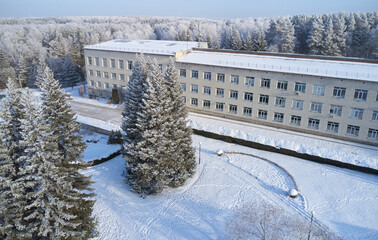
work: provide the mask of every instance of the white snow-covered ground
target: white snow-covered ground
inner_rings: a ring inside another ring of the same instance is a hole
[[[121,156],[99,165],[90,168],[86,172],[95,182],[96,203],[94,209],[94,213],[98,220],[99,239],[227,239],[228,223],[233,217],[237,209],[243,205],[261,198],[270,203],[281,207],[289,212],[309,218],[311,211],[315,211],[315,219],[345,239],[378,239],[378,176],[366,174],[311,162],[279,154],[262,151],[240,146],[198,136],[193,136],[195,148],[201,141],[201,164],[197,166],[196,174],[186,182],[184,186],[174,189],[169,189],[156,196],[149,196],[144,199],[131,192],[129,186],[123,182],[122,173],[125,167],[124,161]],[[272,160],[282,166],[293,176],[299,187],[301,194],[295,199],[289,198],[286,193],[295,186],[287,173],[273,165],[256,158],[235,154],[224,155],[219,157],[215,153],[220,149],[227,151],[237,151],[252,154]]]
[[[83,130],[85,129],[81,130],[81,134],[83,134],[87,147],[84,152],[84,156],[82,160],[86,161],[87,162],[109,156],[111,154],[119,150],[122,147],[118,144],[107,144],[108,138],[110,137],[88,130]]]

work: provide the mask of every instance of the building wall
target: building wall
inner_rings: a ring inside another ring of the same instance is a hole
[[[372,120],[374,111],[378,113],[378,83],[312,76],[249,70],[182,63],[177,63],[175,67],[186,70],[186,76],[179,76],[179,82],[186,85],[186,90],[182,93],[186,100],[186,104],[190,111],[205,113],[260,124],[335,138],[372,144],[377,144],[377,138],[368,138],[369,129],[378,130],[378,120]],[[368,90],[366,101],[354,99],[356,89]],[[363,109],[362,119],[351,118],[351,108]],[[334,97],[333,93],[335,87],[346,88],[345,97]],[[358,137],[347,133],[348,125],[360,127]],[[340,117],[330,112],[331,105],[342,106],[342,111]],[[313,93],[315,85],[324,86],[324,95],[318,95]],[[305,83],[305,93],[295,91],[295,83]],[[293,100],[303,100],[303,110],[293,108]],[[278,81],[287,81],[287,90],[277,90]],[[311,110],[311,103],[321,103],[321,112],[316,112]],[[300,116],[301,120],[299,126],[292,124],[291,116]],[[276,97],[285,98],[285,106],[276,106]],[[338,132],[330,131],[331,127],[327,128],[329,122],[338,124]],[[254,78],[254,86],[249,86],[244,83],[247,76]],[[238,75],[240,84],[231,84],[231,75]],[[253,102],[243,100],[246,92],[253,94]],[[260,102],[260,95],[265,95],[269,97],[268,105]],[[262,86],[262,79],[270,79],[270,88]],[[216,102],[224,103],[224,111],[216,110]],[[252,108],[252,116],[247,116],[243,111],[245,107]],[[224,89],[224,97],[219,97],[216,93],[218,87]],[[217,73],[225,74],[224,82],[217,81]],[[259,110],[267,111],[266,119],[259,118]],[[233,99],[230,95],[230,90],[237,91],[238,99]],[[211,80],[204,80],[204,72],[211,72]],[[319,120],[319,125],[314,124],[309,127],[309,119]],[[278,122],[275,113],[283,114],[282,122]],[[192,77],[192,70],[198,71],[198,79]],[[198,94],[192,91],[192,85],[198,85]],[[205,100],[210,101],[210,108],[202,106]],[[230,105],[238,106],[236,112],[230,111]],[[210,94],[204,93],[204,87],[210,87]],[[198,99],[198,105],[191,104],[193,98]]]
[[[189,111],[197,112],[275,127],[285,129],[369,144],[378,145],[378,118],[373,119],[373,114],[378,115],[378,83],[365,81],[351,80],[285,73],[280,73],[265,71],[259,71],[236,68],[209,66],[176,62],[179,75],[179,82],[186,85],[186,89],[183,93]],[[132,72],[127,66],[128,61],[136,62],[136,54],[132,53],[102,50],[85,50],[87,77],[90,94],[103,97],[110,98],[114,83],[118,88],[127,86],[128,79]],[[170,56],[166,55],[144,54],[146,56],[157,60],[163,67],[164,72]],[[356,89],[367,90],[367,100],[356,100],[354,97]],[[335,97],[333,93],[335,87],[346,88],[345,97]],[[362,119],[351,117],[351,108],[363,110]],[[330,113],[331,105],[342,106],[341,116]],[[347,133],[348,125],[359,127],[358,136]],[[314,94],[314,85],[324,86],[324,95]],[[293,100],[303,100],[303,109],[293,109]],[[287,81],[287,90],[277,90],[278,81]],[[321,103],[321,112],[316,112],[311,110],[311,103]],[[305,83],[305,92],[299,92],[295,90],[296,83]],[[330,122],[338,124],[337,132],[327,129]],[[285,98],[285,106],[276,106],[276,98]],[[250,86],[245,84],[246,77],[254,77],[254,85]],[[299,116],[301,120],[299,125],[293,125],[292,116]],[[243,99],[246,92],[253,94],[252,102]],[[239,80],[238,84],[231,83],[231,75],[237,75]],[[224,82],[217,81],[217,73],[225,74]],[[224,111],[216,110],[216,103],[224,103]],[[270,83],[269,88],[261,86],[263,79],[268,79]],[[266,95],[269,99],[267,104],[260,102],[261,95]],[[217,88],[224,89],[224,96],[220,97],[216,95]],[[265,120],[258,115],[260,110],[268,112]],[[252,108],[251,116],[244,115],[244,108]],[[211,80],[204,80],[204,72],[211,72]],[[309,126],[309,119],[319,120],[319,125],[313,123],[313,127]],[[237,99],[230,98],[230,91],[236,91],[238,95]],[[275,117],[278,113],[283,114],[282,123]],[[124,60],[124,69],[119,69],[119,60]],[[192,85],[198,85],[198,94],[192,91]],[[115,59],[116,68],[111,67],[110,59]],[[198,71],[198,78],[192,78],[192,71]],[[237,106],[236,112],[229,111],[231,105]],[[205,100],[210,102],[209,108],[202,106]],[[204,87],[210,87],[210,94],[204,93]],[[111,80],[111,73],[116,73],[117,80]],[[107,67],[103,66],[102,59],[107,58]],[[125,81],[120,80],[120,74],[125,74]],[[99,67],[95,63],[95,57],[99,57]],[[197,99],[197,106],[192,104],[192,99]],[[104,78],[104,72],[108,72],[109,78]],[[368,138],[369,130],[374,130],[370,133],[373,137]],[[88,57],[92,57],[92,65],[88,61]],[[96,76],[97,71],[101,73],[101,77]],[[107,82],[110,88],[103,88]],[[88,73],[93,70],[93,77]],[[101,88],[96,84],[101,81]],[[91,85],[93,80],[95,86]]]

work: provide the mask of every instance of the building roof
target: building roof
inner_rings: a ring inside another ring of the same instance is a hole
[[[118,39],[109,41],[87,46],[83,49],[99,50],[103,50],[123,52],[147,53],[151,54],[168,55],[175,55],[175,53],[185,51],[193,48],[200,47],[205,47],[206,43],[179,41],[173,41],[151,40],[136,40]]]
[[[344,79],[361,80],[374,82],[378,82],[378,63],[370,63],[339,60],[292,57],[286,56],[279,56],[234,52],[226,52],[211,50],[202,51],[198,49],[186,54],[179,58],[176,62],[184,63],[205,65],[225,67],[237,68],[264,71],[268,71],[306,75],[340,78]]]

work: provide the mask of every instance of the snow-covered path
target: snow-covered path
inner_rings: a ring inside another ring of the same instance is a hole
[[[370,175],[300,160],[300,159],[252,149],[201,137],[194,136],[194,146],[202,142],[201,164],[197,166],[196,174],[180,188],[167,190],[156,196],[150,196],[144,199],[135,194],[130,192],[128,185],[123,182],[122,172],[124,168],[124,161],[121,156],[87,170],[93,177],[97,198],[95,213],[99,221],[100,239],[227,239],[227,226],[236,210],[245,204],[258,199],[262,199],[279,206],[292,213],[298,214],[308,218],[312,210],[316,212],[315,218],[330,229],[346,239],[378,239],[378,226],[376,225],[378,213],[378,176]],[[277,163],[293,175],[301,189],[301,195],[294,199],[287,197],[287,191],[294,186],[291,178],[283,171],[273,165],[260,160],[241,155],[224,155],[219,157],[215,154],[219,149],[249,153],[269,159]]]

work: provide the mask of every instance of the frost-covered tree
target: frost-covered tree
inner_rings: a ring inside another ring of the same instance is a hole
[[[337,46],[338,51],[335,51],[335,55],[338,56],[345,55],[346,53],[346,30],[345,21],[342,17],[338,16],[334,16],[333,21],[334,42]]]
[[[164,134],[169,141],[167,141],[166,151],[167,163],[163,168],[164,172],[164,178],[165,184],[172,187],[176,187],[182,185],[187,178],[191,177],[195,169],[195,160],[194,151],[192,147],[191,130],[187,125],[187,111],[181,95],[182,91],[181,87],[178,82],[177,72],[172,59],[167,67],[167,68],[163,82],[163,86],[166,90],[167,96],[167,104],[165,107],[167,116],[166,127]]]
[[[339,51],[338,46],[336,43],[334,39],[335,39],[333,28],[333,22],[331,18],[329,18],[326,24],[324,33],[323,34],[323,40],[321,52],[322,55],[331,56],[336,56],[340,55],[340,49]]]
[[[295,39],[294,32],[294,28],[291,21],[288,19],[279,19],[279,24],[280,28],[278,32],[279,32],[280,37],[278,41],[278,48],[279,52],[290,53],[292,53],[294,49],[294,43]]]
[[[46,67],[43,80],[40,86],[42,93],[41,97],[42,103],[40,117],[40,122],[44,127],[45,134],[43,139],[44,143],[43,147],[49,156],[52,165],[57,168],[59,173],[58,179],[61,179],[61,184],[57,184],[54,190],[50,189],[48,192],[52,194],[49,200],[57,205],[54,211],[45,212],[45,221],[42,225],[41,235],[45,237],[52,238],[56,236],[64,236],[68,238],[79,239],[87,239],[93,235],[95,226],[95,221],[92,215],[94,200],[90,199],[94,196],[90,189],[91,179],[80,172],[88,166],[81,159],[85,146],[83,138],[79,133],[80,129],[80,125],[75,120],[75,116],[70,107],[66,102],[64,93],[60,88],[59,82],[55,80],[51,71]]]
[[[242,47],[242,43],[240,35],[240,32],[232,26],[230,31],[229,34],[228,38],[229,40],[230,48],[234,50],[240,50]]]
[[[311,19],[311,23],[309,37],[307,41],[309,49],[309,53],[311,54],[320,55],[322,54],[323,42],[322,43],[323,38],[323,34],[324,30],[323,23],[320,17],[315,16]]]
[[[25,112],[21,100],[21,92],[17,83],[9,77],[7,87],[8,97],[3,100],[3,105],[2,110],[0,113],[1,120],[0,125],[0,197],[0,236],[5,234],[9,235],[9,228],[13,226],[12,223],[13,212],[15,208],[19,207],[15,201],[14,203],[14,197],[16,193],[13,192],[15,188],[15,182],[19,178],[20,172],[24,164],[21,160],[21,156],[24,154],[24,150],[21,144],[22,138],[22,126],[21,119],[25,119]]]
[[[296,53],[307,54],[309,50],[308,47],[307,41],[309,32],[309,17],[306,15],[297,15],[292,18],[292,20],[294,27],[295,45],[294,50]]]
[[[126,181],[131,187],[132,191],[136,192],[142,195],[155,194],[168,186],[174,187],[183,184],[187,178],[191,176],[194,170],[194,155],[191,146],[190,133],[190,129],[186,128],[186,124],[185,120],[186,114],[185,109],[180,96],[180,87],[177,82],[177,70],[173,69],[173,64],[168,65],[168,69],[165,78],[163,76],[156,62],[146,61],[143,57],[139,56],[133,68],[133,73],[128,84],[127,92],[125,100],[125,109],[123,113],[123,123],[122,127],[125,132],[124,156],[126,160],[126,169],[125,173]]]
[[[248,32],[247,36],[244,42],[243,43],[243,50],[249,51],[253,51],[253,42],[250,32]],[[255,32],[252,33],[255,34]]]
[[[0,49],[0,89],[5,89],[7,85],[8,78],[12,78],[13,80],[15,77],[15,72],[13,68],[11,66],[7,57],[2,49]]]
[[[18,58],[17,69],[17,76],[20,88],[24,87],[25,86],[27,82],[28,74],[26,62],[25,58],[21,55],[19,59]]]
[[[252,38],[252,50],[255,51],[266,51],[267,49],[267,44],[265,40],[265,35],[263,31],[259,30],[259,31],[253,33]]]
[[[80,69],[77,65],[74,64],[74,63],[71,56],[68,54],[66,54],[62,65],[62,79],[61,81],[64,87],[70,86],[73,88],[79,81],[80,83],[81,77],[79,73]]]

